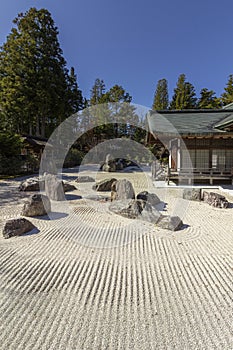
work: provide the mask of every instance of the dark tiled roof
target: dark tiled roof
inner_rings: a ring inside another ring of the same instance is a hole
[[[233,112],[231,115],[222,120],[214,126],[217,128],[221,128],[220,129],[224,127],[226,127],[230,124],[233,124]]]
[[[26,135],[27,136],[23,136],[23,140],[27,142],[33,146],[36,146],[40,148],[44,148],[47,144],[48,147],[52,147],[52,145],[51,145],[47,142],[48,140],[44,138],[34,136],[30,136]]]
[[[171,111],[149,111],[147,118],[150,131],[155,134],[161,133],[164,134],[174,134],[189,135],[194,134],[198,135],[203,134],[207,134],[226,133],[220,127],[231,122],[231,120],[233,124],[233,110],[223,110],[193,110]]]

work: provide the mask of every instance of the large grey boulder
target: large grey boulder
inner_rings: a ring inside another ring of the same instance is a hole
[[[154,206],[160,203],[161,202],[159,198],[156,194],[152,193],[148,193],[148,191],[142,191],[144,192],[140,192],[137,196],[137,200],[138,199],[142,200],[148,203],[153,206]]]
[[[20,183],[19,190],[22,191],[37,191],[44,190],[45,182],[46,181],[42,178],[36,177],[32,177],[34,178],[29,178]]]
[[[93,189],[97,191],[111,191],[112,184],[116,181],[118,181],[114,178],[110,178],[112,179],[105,179],[101,181],[100,181],[93,186]]]
[[[226,198],[222,195],[212,192],[209,193],[209,192],[204,191],[203,194],[203,201],[214,207],[219,208],[227,208],[229,204],[229,203]]]
[[[134,219],[138,219],[149,222],[154,223],[156,223],[159,219],[161,215],[160,213],[149,204],[144,202],[144,201],[132,199],[125,199],[123,200],[116,200],[111,203],[108,209],[116,214],[117,214],[127,218]]]
[[[50,212],[51,212],[51,204],[49,199],[47,196],[39,194],[35,194],[31,196],[30,196],[25,203],[23,209],[21,213],[21,215],[30,217],[37,216],[41,216],[45,215]]]
[[[180,229],[183,225],[183,223],[181,219],[177,216],[161,216],[160,220],[158,221],[156,225],[159,227],[163,229],[171,230],[172,231],[176,231]]]
[[[150,203],[144,201],[140,201],[142,202],[143,209],[140,216],[137,218],[151,223],[157,223],[161,216],[160,212],[153,207]]]
[[[126,179],[122,179],[117,181],[112,184],[111,200],[117,200],[134,199],[135,197],[135,193],[131,182]]]
[[[184,199],[195,201],[201,201],[201,189],[199,188],[188,188],[183,190],[183,199]]]
[[[45,177],[45,191],[50,200],[61,201],[65,200],[65,198],[63,186],[63,182],[56,177],[58,176],[51,174],[46,174]]]
[[[25,233],[32,231],[35,227],[31,222],[24,218],[17,218],[15,219],[11,219],[6,222],[2,232],[5,239],[10,238],[14,236],[19,236]]]

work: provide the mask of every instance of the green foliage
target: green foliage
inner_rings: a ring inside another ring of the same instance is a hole
[[[168,85],[168,84],[166,79],[162,79],[158,81],[156,89],[154,96],[154,99],[152,107],[153,110],[164,110],[168,109],[169,104]]]
[[[215,92],[212,90],[208,90],[207,88],[203,88],[200,93],[200,97],[197,105],[199,109],[217,109],[221,107],[220,99],[219,99],[215,96]]]
[[[132,101],[132,97],[126,92],[122,86],[115,85],[105,92],[105,85],[103,80],[97,79],[91,91],[90,106],[86,111],[84,110],[82,114],[83,116],[81,124],[86,126],[86,129],[93,129],[88,132],[89,140],[89,144],[95,145],[97,140],[108,139],[115,137],[130,136],[133,132],[133,128],[129,126],[137,120],[137,116],[135,114],[135,108],[129,103]],[[94,128],[97,124],[98,126]]]
[[[81,164],[82,160],[84,156],[84,153],[79,150],[75,148],[71,147],[68,152],[65,159],[63,166],[64,168],[69,167],[73,167]]]
[[[225,92],[221,95],[221,100],[224,106],[233,102],[233,75],[232,73],[229,77],[226,87],[224,88]]]
[[[186,82],[186,78],[185,74],[181,74],[178,79],[176,88],[174,90],[174,94],[172,98],[172,100],[170,104],[170,109],[174,110],[191,109],[196,108],[196,103],[197,99],[196,97],[195,90],[192,84],[188,82]]]
[[[79,109],[82,97],[77,85],[74,70],[72,70],[69,76],[58,40],[58,31],[50,14],[47,10],[43,9],[39,10],[32,8],[24,14],[19,14],[13,22],[15,26],[8,35],[6,43],[1,47],[0,54],[0,106],[7,129],[13,132],[49,136],[56,126],[68,116]]]
[[[13,134],[6,132],[0,132],[0,154],[5,156],[7,157],[16,156],[20,155],[21,151],[22,143],[21,137],[19,135]]]
[[[92,106],[97,104],[102,103],[104,102],[103,97],[105,93],[105,85],[104,81],[97,78],[91,90],[90,105]]]
[[[21,151],[22,143],[20,136],[4,132],[0,132],[0,174],[4,174],[10,175],[19,174],[21,171],[21,167],[23,163],[20,156]]]

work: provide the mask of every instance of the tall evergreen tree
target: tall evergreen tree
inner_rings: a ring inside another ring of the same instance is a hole
[[[226,87],[224,88],[225,92],[221,95],[221,99],[224,106],[233,102],[233,75],[232,73],[229,77]]]
[[[126,102],[130,103],[132,101],[132,97],[123,89],[123,87],[116,84],[105,94],[106,98],[105,98],[107,102],[115,103],[122,102]]]
[[[168,84],[166,79],[162,79],[158,81],[154,97],[152,108],[154,110],[164,110],[168,109],[169,104],[168,85]]]
[[[69,87],[71,82],[61,48],[58,41],[58,30],[49,12],[45,9],[38,10],[35,8],[30,8],[25,14],[20,13],[13,22],[15,26],[8,35],[6,43],[1,47],[0,54],[0,107],[8,125],[9,130],[26,133],[48,136],[51,132],[67,115],[70,108],[68,95],[70,95]],[[72,103],[76,104],[76,101],[72,98]]]
[[[77,77],[75,73],[74,67],[71,67],[70,72],[68,77],[67,92],[67,103],[69,107],[70,111],[67,112],[67,114],[72,114],[81,110],[84,108],[86,102],[85,101],[83,98],[82,93],[83,92],[79,89],[77,81]]]
[[[91,90],[90,103],[91,106],[101,103],[103,103],[103,96],[105,93],[105,85],[104,81],[97,78]]]
[[[113,131],[115,137],[119,137],[132,135],[134,129],[131,125],[135,122],[136,115],[135,114],[135,108],[129,103],[133,100],[129,93],[125,91],[123,87],[116,84],[110,90],[106,92],[105,97],[105,101],[110,103],[111,114],[112,120],[115,120]]]
[[[196,102],[197,100],[195,91],[194,86],[190,83],[186,81],[186,77],[185,74],[181,74],[178,79],[176,88],[174,90],[174,94],[172,98],[172,100],[170,104],[170,109],[177,110],[187,109],[191,109],[196,108]]]
[[[200,97],[198,100],[198,102],[197,107],[200,109],[216,109],[221,107],[220,100],[215,96],[215,92],[212,90],[208,90],[207,88],[203,88],[200,93]]]

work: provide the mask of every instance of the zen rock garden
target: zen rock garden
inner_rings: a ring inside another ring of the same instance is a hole
[[[98,182],[93,185],[92,189],[97,192],[109,192],[109,195],[105,197],[101,194],[90,194],[86,199],[105,202],[109,202],[107,209],[113,213],[129,219],[146,221],[153,224],[157,227],[173,231],[181,230],[183,224],[182,220],[177,216],[164,215],[155,207],[161,202],[159,198],[156,194],[145,191],[136,194],[131,182],[126,179],[118,180],[115,178],[110,178]],[[21,214],[24,217],[38,217],[46,215],[51,211],[51,201],[61,201],[65,200],[65,192],[78,189],[68,182],[61,181],[55,174],[45,174],[42,178],[38,177],[30,178],[22,182],[19,187],[19,191],[31,192],[39,192],[41,189],[46,194],[34,193],[28,198],[24,200],[24,205]],[[216,208],[226,208],[230,205],[225,197],[219,194],[212,192],[203,191],[199,188],[188,188],[183,190],[183,199],[202,202],[206,203]],[[21,235],[34,229],[35,227],[30,221],[24,218],[14,218],[7,221],[3,229],[3,237],[8,238]],[[94,178],[87,176],[79,176],[75,181],[78,183],[95,182]],[[108,158],[104,164],[110,166],[112,161]]]
[[[109,153],[106,157],[105,162],[102,163],[100,167],[100,170],[107,172],[113,172],[125,169],[125,168],[133,166],[134,167],[139,167],[135,162],[120,158],[115,158],[111,155]]]

